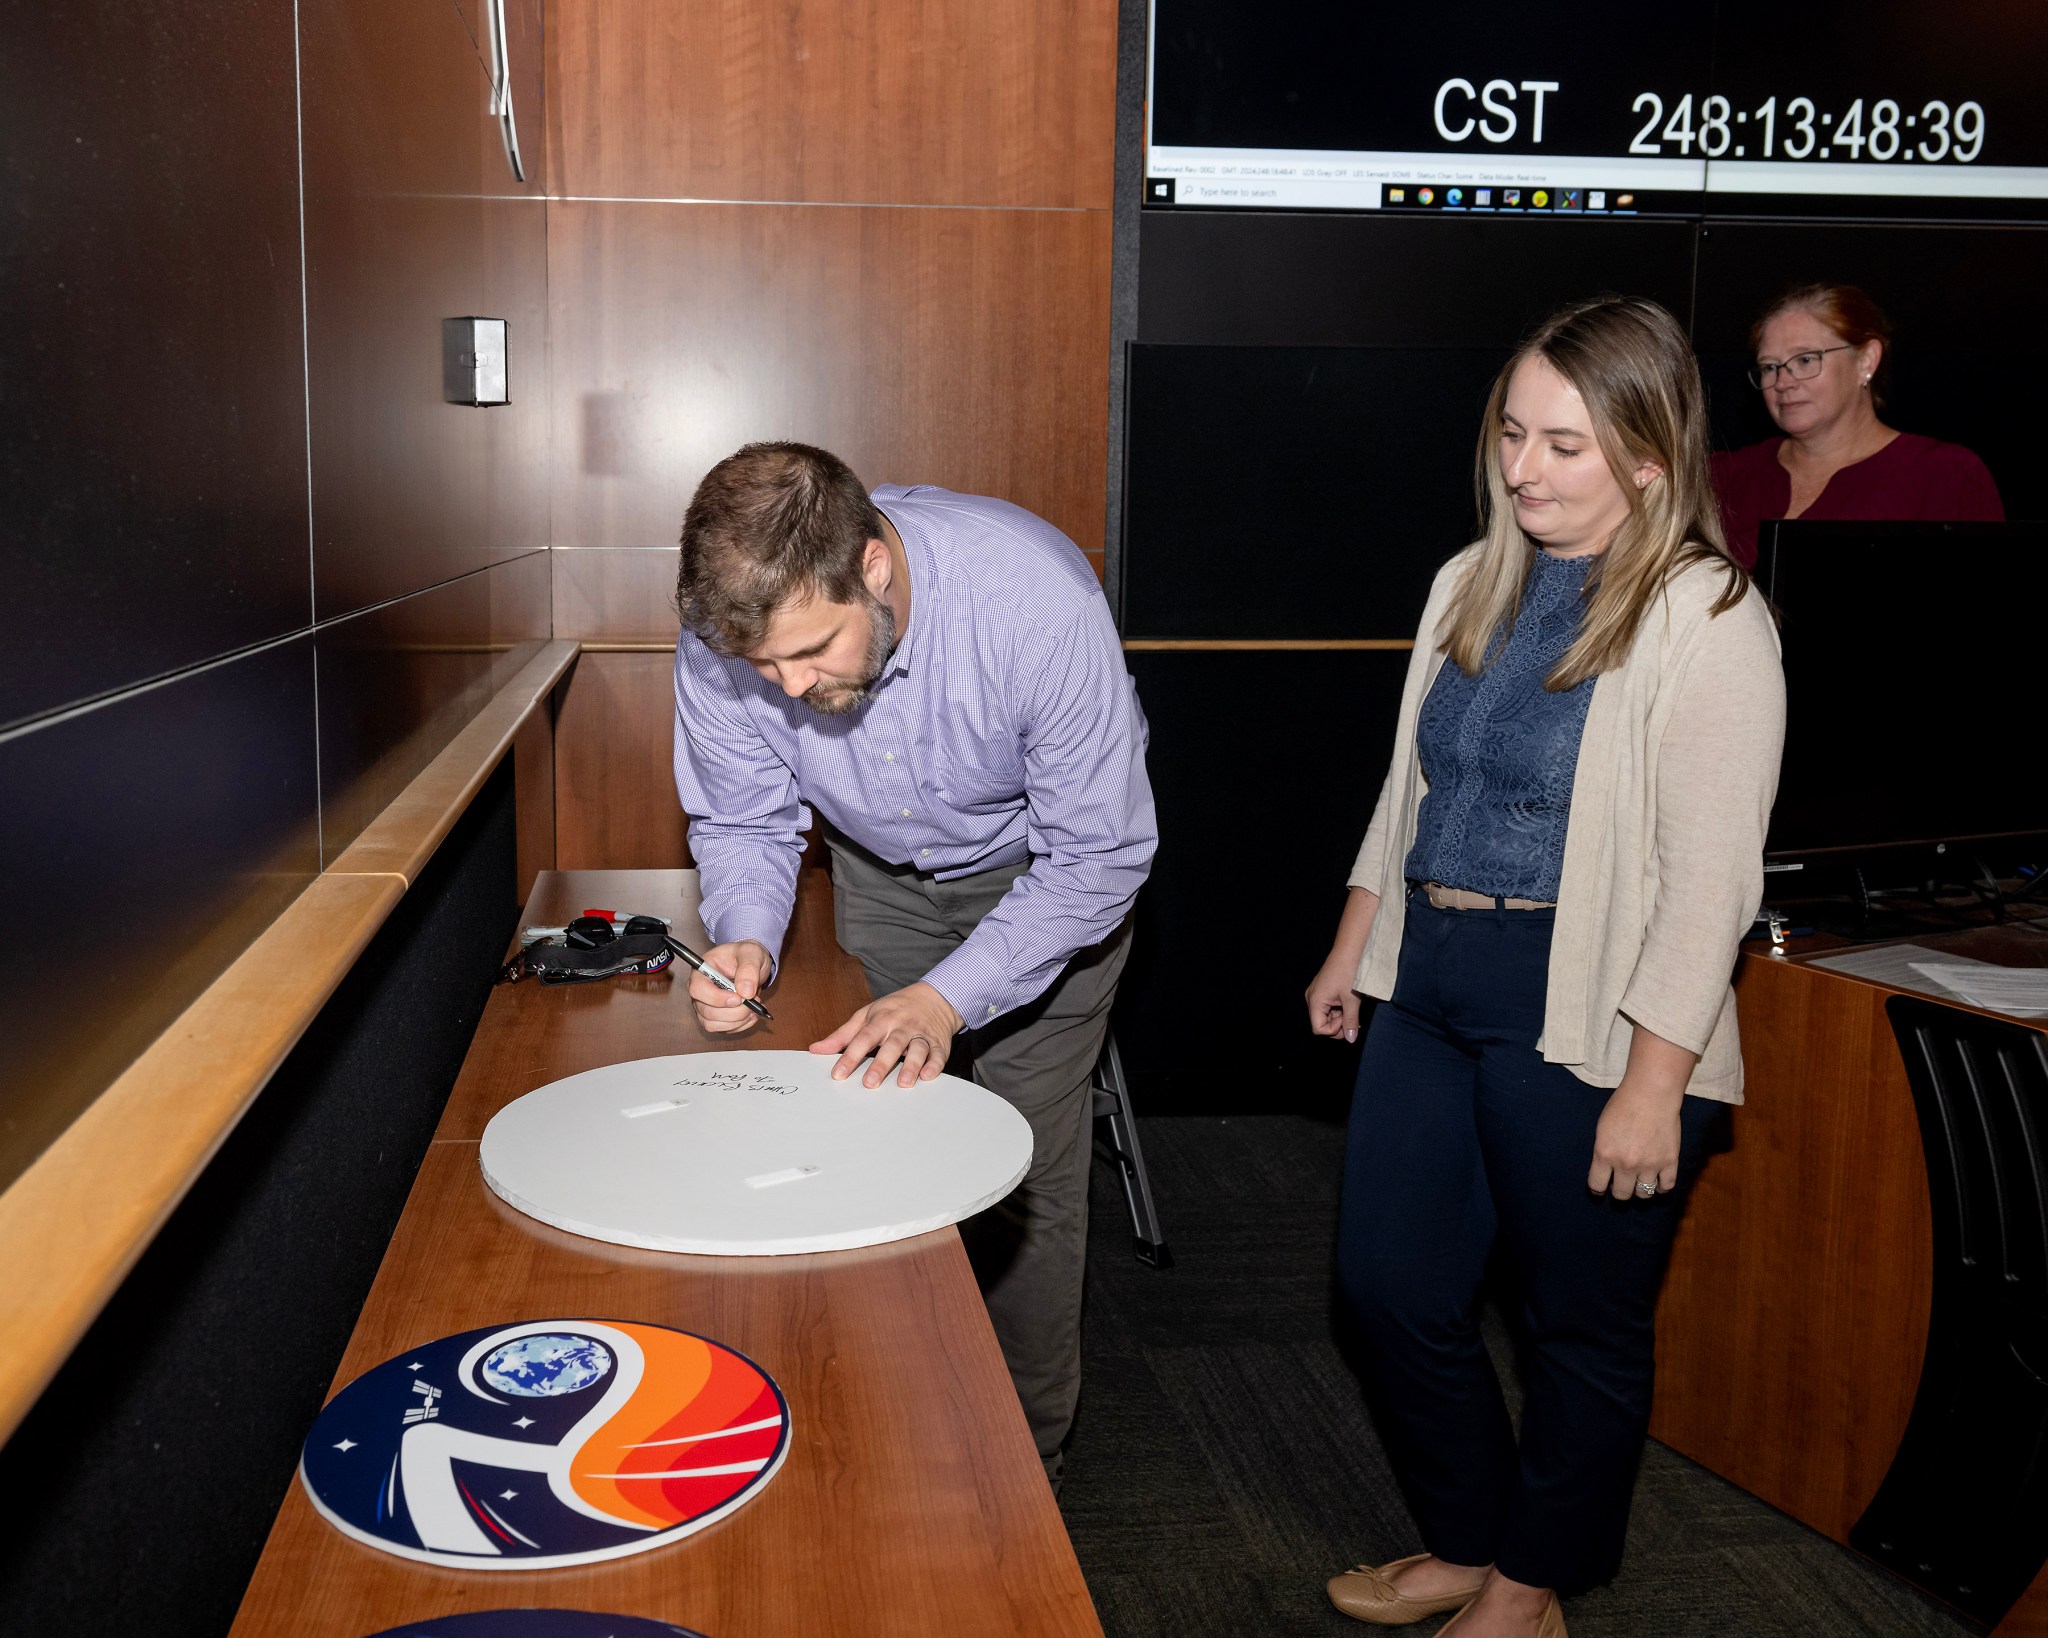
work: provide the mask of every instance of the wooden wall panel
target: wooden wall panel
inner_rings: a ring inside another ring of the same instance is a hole
[[[707,467],[751,438],[790,437],[825,445],[849,461],[867,482],[924,482],[1011,499],[1054,523],[1100,558],[1106,457],[1110,219],[1108,213],[560,203],[551,206],[551,342],[556,368],[554,542],[569,546],[650,546],[674,541],[687,499]]]
[[[686,501],[708,466],[749,440],[788,436],[833,448],[872,484],[924,482],[1012,499],[1067,531],[1102,573],[1109,386],[1109,300],[1117,0],[858,0],[745,7],[728,0],[559,0],[549,8],[549,264],[555,633],[598,645],[672,644],[674,547]],[[673,866],[689,856],[668,772],[672,709],[665,654],[590,652],[561,698],[557,745],[558,860],[563,868]]]
[[[668,868],[692,864],[672,776],[672,657],[659,653],[585,653],[556,696],[556,852],[559,868]]]
[[[517,890],[523,903],[539,873],[555,869],[555,806],[554,731],[552,696],[538,705],[516,733],[513,744],[516,790],[516,858]]]
[[[1657,1401],[1651,1430],[1657,1438],[1841,1542],[1890,1468],[1918,1384],[1932,1296],[1932,1229],[1925,1166],[1911,1092],[1883,1006],[1887,991],[1825,970],[1745,954],[1736,984],[1748,1077],[1747,1103],[1734,1114],[1734,1148],[1710,1160],[1688,1203],[1659,1312]]]
[[[670,548],[622,550],[604,549],[561,550],[554,553],[553,614],[555,635],[593,643],[634,643],[674,646],[678,633],[675,593],[680,551]]]
[[[719,0],[565,0],[553,7],[556,192],[565,196],[1109,208],[1112,185],[1116,0],[923,0],[792,0],[774,7]]]

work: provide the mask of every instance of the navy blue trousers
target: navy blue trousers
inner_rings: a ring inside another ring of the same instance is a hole
[[[1418,892],[1408,900],[1395,996],[1376,1010],[1364,1049],[1350,1123],[1339,1242],[1340,1282],[1362,1332],[1379,1425],[1429,1552],[1454,1564],[1494,1564],[1514,1580],[1571,1594],[1611,1578],[1620,1562],[1630,1501],[1652,1402],[1655,1305],[1686,1190],[1726,1120],[1725,1106],[1689,1096],[1684,1102],[1678,1190],[1651,1200],[1619,1202],[1586,1189],[1597,1121],[1610,1095],[1538,1055],[1554,911],[1437,911]],[[1481,1281],[1496,1244],[1512,1264],[1526,1349],[1520,1439],[1516,1437],[1477,1323]]]

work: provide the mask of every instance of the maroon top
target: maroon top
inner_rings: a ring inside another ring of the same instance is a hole
[[[1965,447],[1910,433],[1900,433],[1879,452],[1835,472],[1800,519],[1866,521],[2004,521],[2005,514],[1994,480],[1979,457]],[[1777,458],[1784,439],[1774,437],[1739,450],[1712,455],[1712,474],[1730,554],[1746,569],[1755,566],[1760,523],[1785,517],[1790,504],[1791,478]]]

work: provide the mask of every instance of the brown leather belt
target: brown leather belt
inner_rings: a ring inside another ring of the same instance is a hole
[[[1422,883],[1424,892],[1434,909],[1489,910],[1500,908],[1511,910],[1534,910],[1555,908],[1555,901],[1537,901],[1511,897],[1503,899],[1467,890],[1449,887],[1435,882]]]

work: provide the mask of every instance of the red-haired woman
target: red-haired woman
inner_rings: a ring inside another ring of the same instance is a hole
[[[1995,483],[1980,458],[1965,447],[1897,430],[1879,420],[1891,361],[1891,325],[1872,299],[1855,286],[1820,282],[1787,290],[1751,327],[1752,382],[1761,389],[1767,409],[1784,434],[1713,458],[1713,475],[1729,553],[1747,569],[1756,563],[1759,524],[1774,519],[2003,521],[2005,514]]]

